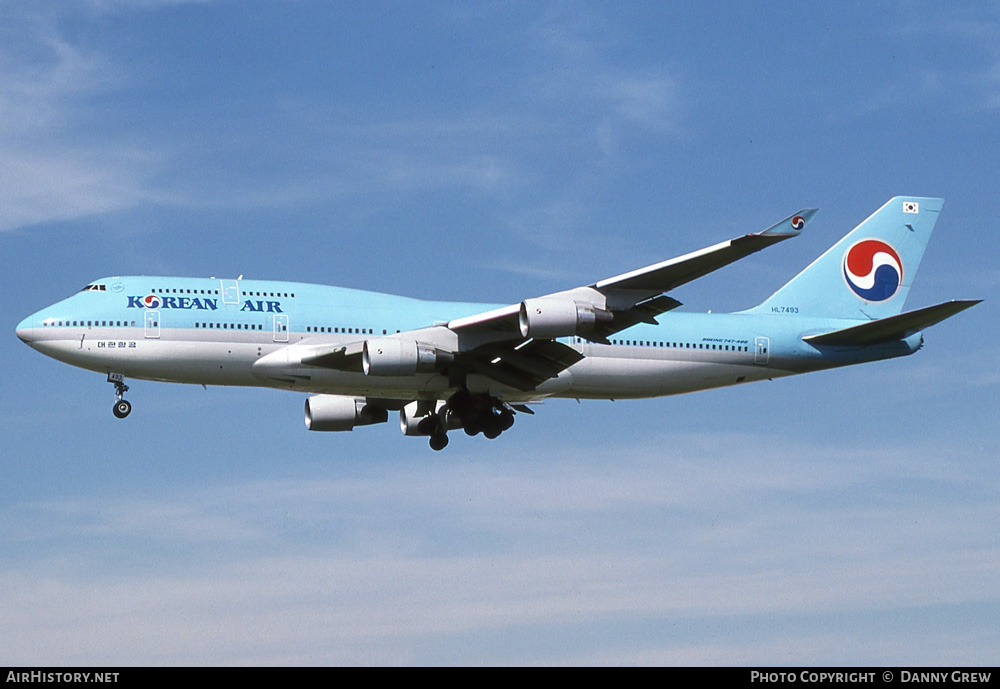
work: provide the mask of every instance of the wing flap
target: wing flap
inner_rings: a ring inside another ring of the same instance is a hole
[[[455,364],[490,378],[502,384],[510,386],[525,392],[533,390],[546,380],[556,377],[563,371],[584,358],[581,353],[565,344],[552,340],[531,340],[519,347],[511,348],[496,344],[487,344],[456,357]]]
[[[955,300],[920,309],[826,333],[803,337],[808,344],[832,346],[866,346],[888,341],[903,339],[934,325],[981,302],[983,300]]]

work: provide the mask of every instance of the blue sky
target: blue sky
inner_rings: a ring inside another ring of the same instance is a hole
[[[986,3],[473,3],[178,2],[96,0],[77,3],[10,2],[0,5],[0,248],[6,259],[2,349],[9,370],[1,410],[6,439],[0,476],[0,664],[994,664],[1000,614],[1000,522],[997,181],[1000,177],[1000,10]],[[929,331],[923,351],[910,358],[735,388],[642,402],[548,402],[496,442],[458,436],[442,454],[386,425],[342,435],[305,432],[301,396],[269,390],[231,390],[133,381],[128,422],[111,417],[112,389],[100,376],[43,358],[13,337],[18,320],[102,276],[124,274],[217,275],[309,281],[433,298],[506,303],[582,284],[765,227],[803,206],[824,208],[804,235],[677,290],[687,310],[736,310],[758,303],[893,195],[942,196],[947,202],[907,304],[917,308],[953,298],[985,298],[985,303]]]

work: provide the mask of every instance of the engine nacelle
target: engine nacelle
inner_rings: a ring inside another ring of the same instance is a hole
[[[414,341],[391,338],[377,338],[365,341],[362,354],[362,366],[365,374],[375,376],[410,376],[419,373],[430,373],[452,359],[449,353],[441,351],[434,346],[422,344]]]
[[[521,304],[519,318],[520,333],[523,337],[542,338],[568,337],[593,330],[598,324],[609,323],[613,320],[613,315],[609,312],[591,305],[580,305],[572,300],[545,297],[526,300]]]
[[[386,422],[389,418],[386,410],[366,403],[366,399],[337,395],[316,395],[308,398],[305,403],[305,423],[309,431],[349,431],[358,426]]]
[[[430,436],[439,429],[452,430],[462,427],[460,418],[446,407],[446,401],[440,400],[435,403],[434,411],[421,416],[417,416],[418,402],[410,402],[400,410],[400,427],[403,434],[407,436]]]

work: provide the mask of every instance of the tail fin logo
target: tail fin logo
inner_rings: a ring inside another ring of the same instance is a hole
[[[793,217],[791,221],[791,226],[794,230],[798,231],[804,228],[806,221],[802,216],[798,216]]]
[[[890,245],[880,240],[868,239],[859,242],[850,247],[844,255],[843,266],[844,277],[849,287],[859,298],[871,302],[883,302],[894,296],[902,282],[903,274],[903,266],[898,254]]]

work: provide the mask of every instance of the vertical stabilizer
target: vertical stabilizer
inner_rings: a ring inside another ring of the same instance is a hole
[[[924,251],[943,205],[943,198],[894,197],[758,307],[748,313],[796,313],[807,316],[866,320],[883,318],[901,313]]]

